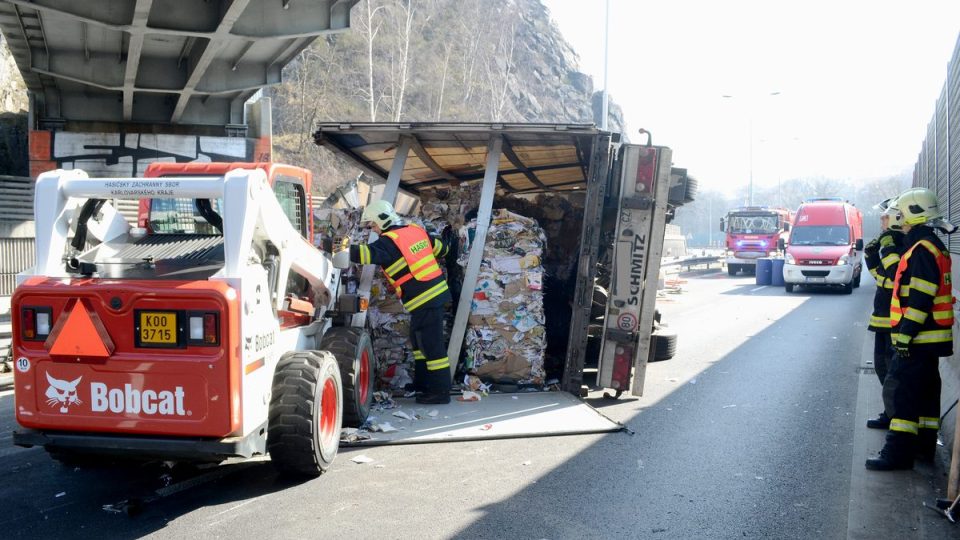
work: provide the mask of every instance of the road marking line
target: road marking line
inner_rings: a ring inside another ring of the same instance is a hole
[[[750,292],[755,292],[766,288],[768,286],[762,286],[751,290]]]

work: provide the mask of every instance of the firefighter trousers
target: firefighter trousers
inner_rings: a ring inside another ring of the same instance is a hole
[[[892,356],[883,387],[883,395],[886,412],[891,419],[887,440],[887,445],[892,452],[905,454],[914,450],[926,450],[935,449],[939,424],[941,384],[939,369],[939,358],[935,355],[912,353],[907,359],[896,353]]]
[[[411,312],[410,339],[413,347],[415,363],[414,384],[417,391],[427,394],[448,394],[451,388],[450,364],[447,355],[447,345],[444,339],[444,309],[440,307],[422,307]]]
[[[883,384],[887,374],[890,360],[894,353],[890,336],[888,332],[874,332],[875,340],[873,356],[875,372],[881,384]]]

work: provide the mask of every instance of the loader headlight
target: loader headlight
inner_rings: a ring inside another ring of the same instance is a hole
[[[836,264],[838,266],[840,266],[848,264],[849,259],[849,255],[844,255],[840,257],[839,257]]]

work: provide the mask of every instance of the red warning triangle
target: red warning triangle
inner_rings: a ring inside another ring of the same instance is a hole
[[[45,344],[51,355],[77,357],[107,358],[114,352],[114,345],[100,319],[95,312],[88,310],[83,300],[74,300],[72,307],[68,305],[68,310],[57,322]]]

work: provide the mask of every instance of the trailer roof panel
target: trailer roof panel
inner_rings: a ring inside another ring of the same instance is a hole
[[[516,193],[548,191],[567,191],[584,187],[593,147],[593,140],[601,131],[590,124],[510,124],[488,123],[322,123],[314,136],[317,143],[346,158],[375,177],[386,179],[401,142],[405,139],[411,141],[411,148],[400,178],[400,187],[413,192],[440,185],[478,181],[483,179],[486,163],[487,146],[492,137],[502,137],[503,147],[499,162],[499,175],[502,187]]]

